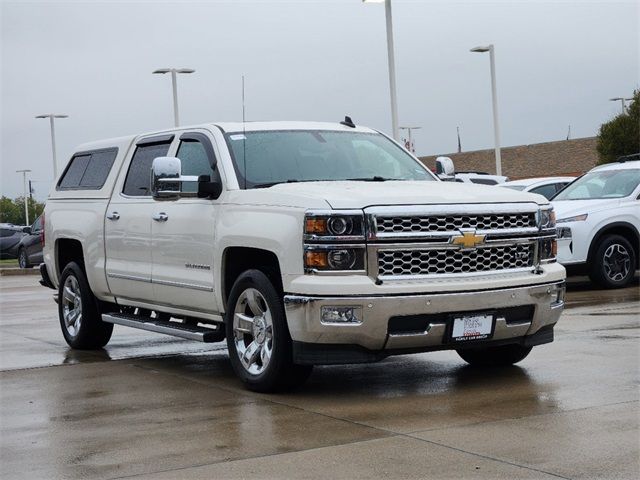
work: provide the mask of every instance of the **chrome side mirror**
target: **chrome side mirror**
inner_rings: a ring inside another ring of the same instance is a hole
[[[451,177],[455,175],[455,171],[453,162],[451,158],[442,156],[436,158],[436,171],[439,176]]]
[[[175,157],[157,157],[152,161],[151,176],[151,185],[152,195],[154,199],[174,200],[182,197],[181,186],[181,182],[198,182],[198,176],[181,176],[181,160]]]

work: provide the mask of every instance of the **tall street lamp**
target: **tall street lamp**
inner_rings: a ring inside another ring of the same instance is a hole
[[[16,173],[22,173],[23,175],[23,192],[24,198],[25,220],[25,225],[29,225],[28,205],[28,201],[29,197],[27,195],[27,183],[26,174],[32,171],[29,169],[24,169],[22,170],[17,170]]]
[[[391,0],[363,0],[363,3],[385,3],[386,30],[387,42],[388,64],[390,95],[391,107],[392,127],[393,137],[396,141],[400,141],[398,122],[397,103],[394,52],[393,37]]]
[[[53,169],[54,179],[57,179],[57,164],[56,153],[55,134],[55,130],[54,119],[59,118],[68,118],[68,115],[60,114],[44,114],[38,115],[34,118],[38,119],[49,118],[50,122],[51,139],[52,149]]]
[[[163,69],[158,69],[152,72],[154,74],[162,74],[171,73],[172,83],[173,96],[174,116],[174,122],[176,127],[180,126],[179,125],[179,112],[178,108],[177,87],[177,74],[190,74],[195,72],[195,69],[182,68],[178,69],[174,68],[161,68]]]
[[[502,175],[500,140],[499,128],[498,111],[497,91],[496,82],[495,66],[494,45],[491,44],[487,46],[480,46],[472,48],[470,51],[476,53],[480,53],[489,52],[490,58],[491,82],[492,93],[493,111],[494,135],[495,150],[496,172],[497,175]]]
[[[610,101],[620,101],[621,103],[621,113],[623,113],[624,114],[626,110],[626,106],[625,101],[629,101],[634,99],[632,98],[628,98],[618,97],[614,97],[616,98],[611,98]]]

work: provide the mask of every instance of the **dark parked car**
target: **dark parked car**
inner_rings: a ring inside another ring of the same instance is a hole
[[[20,240],[26,235],[23,231],[23,227],[10,224],[2,223],[0,226],[0,259],[14,259],[18,257],[18,247]]]
[[[29,268],[35,265],[38,265],[43,262],[43,231],[42,216],[39,216],[34,222],[31,227],[24,227],[23,231],[26,235],[23,236],[18,245],[18,261],[20,268]]]

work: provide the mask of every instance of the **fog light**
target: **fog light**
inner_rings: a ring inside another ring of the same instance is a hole
[[[352,324],[358,324],[362,323],[362,306],[323,306],[321,309],[321,322],[326,324],[329,323]]]

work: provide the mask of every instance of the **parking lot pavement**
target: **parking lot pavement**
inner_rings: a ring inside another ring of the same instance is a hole
[[[453,352],[441,352],[390,358],[378,364],[316,368],[305,388],[288,394],[264,395],[246,392],[232,374],[224,344],[204,345],[116,326],[111,343],[100,352],[75,352],[68,349],[59,330],[56,307],[48,290],[38,286],[36,277],[1,277],[0,282],[0,476],[4,478],[328,478],[637,478],[640,473],[638,408],[640,297],[638,284],[624,290],[595,291],[586,282],[574,282],[567,293],[567,308],[556,329],[556,342],[536,348],[519,366],[486,372],[467,367]]]

